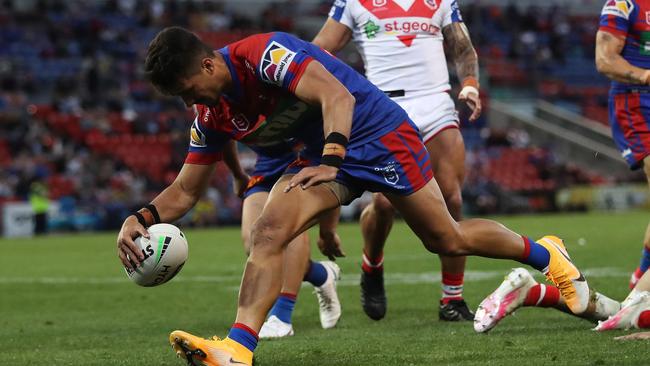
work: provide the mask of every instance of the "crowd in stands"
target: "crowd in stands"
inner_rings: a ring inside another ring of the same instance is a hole
[[[332,1],[326,1],[307,9],[297,0],[269,3],[259,16],[254,18],[232,11],[228,5],[212,1],[115,0],[99,1],[46,0],[27,2],[5,0],[0,4],[0,202],[27,200],[34,183],[45,183],[51,200],[58,203],[65,213],[56,225],[73,229],[93,228],[98,229],[115,228],[129,212],[150,200],[154,194],[173,180],[184,160],[188,141],[188,126],[194,115],[178,101],[161,97],[143,79],[141,65],[146,46],[160,28],[171,25],[185,26],[195,31],[217,48],[251,33],[278,30],[306,35],[294,23],[306,13],[324,20]],[[597,18],[578,19],[555,8],[544,10],[533,7],[523,11],[513,6],[502,7],[467,5],[463,12],[478,51],[491,95],[499,94],[499,87],[532,89],[541,94],[572,101],[571,88],[602,87],[602,79],[595,85],[593,75],[570,75],[579,63],[583,72],[585,63],[593,63],[593,42]],[[499,164],[500,156],[511,154],[497,149],[484,153],[490,144],[488,124],[484,117],[479,123],[466,126],[464,133],[468,144],[468,201],[485,202],[472,210],[498,211],[489,195],[498,196],[513,190],[553,190],[562,180],[543,177],[549,161],[534,160],[540,153],[518,143],[514,146],[524,152],[506,161],[523,161],[529,175],[541,177],[526,187],[509,186],[507,181],[490,172],[490,165]],[[231,179],[225,167],[220,166],[210,189],[187,221],[198,225],[235,222],[240,216],[240,200],[231,193]],[[250,168],[255,157],[242,150],[244,163]],[[555,77],[564,83],[551,92],[549,84]]]

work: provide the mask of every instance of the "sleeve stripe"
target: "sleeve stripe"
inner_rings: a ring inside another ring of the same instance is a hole
[[[618,28],[607,25],[601,25],[599,28],[600,31],[603,31],[612,34],[616,36],[625,37],[627,36],[627,32],[619,29]]]
[[[311,56],[307,56],[299,65],[293,64],[292,64],[289,71],[295,74],[291,81],[288,88],[290,92],[294,92],[297,87],[298,83],[305,71],[307,66],[315,59]],[[296,65],[295,68],[294,70],[294,65]]]
[[[185,162],[187,164],[207,165],[215,163],[222,160],[223,156],[222,152],[208,153],[199,153],[189,152],[186,157]]]

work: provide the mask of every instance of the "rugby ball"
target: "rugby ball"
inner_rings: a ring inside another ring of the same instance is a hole
[[[170,224],[163,223],[150,226],[147,230],[151,238],[139,237],[134,240],[135,244],[139,247],[145,258],[135,270],[125,268],[127,275],[132,281],[141,286],[148,287],[156,286],[164,283],[170,280],[180,271],[188,257],[188,245],[185,236],[178,227]]]

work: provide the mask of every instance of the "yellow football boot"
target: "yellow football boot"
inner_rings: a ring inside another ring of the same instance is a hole
[[[554,284],[558,288],[568,307],[575,314],[581,314],[586,311],[589,303],[590,291],[586,280],[577,267],[572,262],[561,239],[555,236],[545,236],[536,242],[544,247],[550,252],[550,260],[548,270],[545,274],[548,280]]]
[[[215,336],[211,339],[206,339],[192,335],[184,331],[176,330],[170,334],[169,340],[178,357],[185,359],[189,365],[196,366],[222,366],[240,365],[252,366],[253,353],[246,347],[228,338],[221,340]]]

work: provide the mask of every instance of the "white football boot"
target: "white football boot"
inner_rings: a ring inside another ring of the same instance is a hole
[[[340,269],[338,265],[331,261],[322,261],[321,263],[327,271],[328,275],[327,279],[324,284],[319,287],[315,287],[314,292],[318,297],[320,321],[323,329],[328,329],[335,326],[341,316],[341,307],[336,290],[336,284],[340,277]]]
[[[502,319],[523,305],[525,299],[529,289],[536,285],[537,283],[529,272],[523,268],[515,268],[506,276],[504,280],[498,288],[481,302],[476,312],[474,320],[474,327],[475,331],[480,333],[489,331]]]
[[[638,320],[639,316],[643,311],[650,310],[650,292],[644,291],[634,295],[631,299],[626,299],[625,304],[618,312],[610,317],[606,320],[599,323],[594,330],[599,331],[603,331],[615,329],[623,329],[638,328]]]
[[[271,315],[264,323],[258,335],[260,339],[282,338],[295,335],[292,324],[284,322],[274,315]]]

